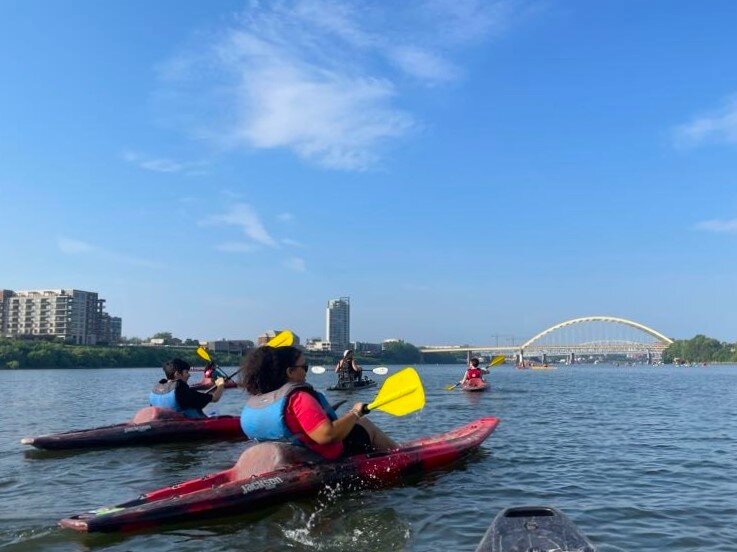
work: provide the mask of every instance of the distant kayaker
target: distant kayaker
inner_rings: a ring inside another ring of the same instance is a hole
[[[203,375],[203,379],[211,379],[224,378],[225,376],[221,370],[216,366],[212,364],[207,364]]]
[[[335,372],[339,374],[339,380],[341,373],[347,381],[352,378],[357,382],[362,380],[362,369],[355,360],[353,350],[348,349],[344,351],[343,356],[336,365]]]
[[[462,379],[460,383],[461,385],[467,381],[471,379],[477,378],[483,380],[483,373],[479,366],[479,358],[472,358],[469,365],[467,370]]]
[[[187,383],[190,376],[191,365],[178,357],[164,364],[163,368],[166,378],[159,381],[149,395],[149,401],[151,406],[170,409],[180,412],[189,418],[207,418],[202,409],[212,402],[217,402],[223,394],[225,383],[224,378],[218,378],[215,382],[215,389],[210,393],[204,393],[191,389]]]
[[[242,363],[239,384],[251,395],[241,413],[241,425],[246,435],[256,440],[291,440],[294,444],[305,446],[327,459],[375,451],[386,451],[397,447],[396,443],[373,424],[363,417],[363,403],[356,403],[351,410],[339,418],[324,395],[305,382],[308,366],[301,351],[294,347],[278,347],[262,346],[250,351]]]

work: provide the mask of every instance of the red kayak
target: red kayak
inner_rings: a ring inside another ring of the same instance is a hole
[[[215,381],[210,378],[204,378],[196,383],[190,385],[190,388],[198,391],[207,390],[215,386]],[[225,389],[233,388],[237,388],[237,383],[231,379],[225,381]]]
[[[21,440],[21,444],[26,444],[42,449],[56,450],[101,447],[112,447],[182,441],[187,442],[211,439],[220,440],[229,439],[238,440],[247,439],[241,428],[239,416],[217,416],[199,419],[190,419],[172,410],[153,407],[147,407],[137,412],[130,422],[84,430],[80,430],[36,437],[26,437]]]
[[[102,508],[63,519],[58,523],[61,527],[87,532],[125,532],[147,530],[164,524],[229,516],[241,513],[251,513],[272,505],[315,494],[326,488],[378,488],[399,484],[418,475],[449,466],[475,450],[494,430],[499,422],[498,418],[488,417],[433,437],[422,438],[402,444],[394,451],[353,456],[335,461],[323,461],[305,448],[281,442],[257,443],[246,449],[235,466],[228,470],[147,493],[134,500],[114,506]]]
[[[461,385],[462,390],[472,392],[484,392],[487,388],[487,383],[483,379],[479,378],[472,378],[469,379]]]

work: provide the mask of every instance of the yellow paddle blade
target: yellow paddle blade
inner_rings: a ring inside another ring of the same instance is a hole
[[[211,362],[211,357],[203,347],[198,347],[196,351],[197,355],[208,362]]]
[[[502,355],[497,355],[499,356],[494,356],[489,364],[490,367],[499,365],[505,362],[506,358]]]
[[[289,330],[285,330],[280,332],[273,338],[267,342],[267,345],[275,348],[279,347],[283,347],[290,346],[294,343],[294,334]]]
[[[387,378],[378,393],[374,401],[367,406],[368,410],[380,410],[396,416],[402,416],[423,408],[425,404],[424,390],[418,373],[412,367],[407,367]]]

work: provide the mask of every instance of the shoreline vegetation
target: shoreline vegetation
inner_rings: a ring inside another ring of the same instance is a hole
[[[204,366],[203,360],[196,355],[196,345],[190,348],[140,345],[108,346],[73,345],[50,341],[32,340],[21,340],[2,338],[0,342],[0,369],[28,369],[125,368],[159,367],[175,356],[188,362],[194,367]],[[357,356],[358,363],[366,365],[385,364],[418,363],[423,362],[423,356],[415,346],[408,343],[401,342],[388,344],[385,351],[379,356]],[[305,353],[309,363],[314,364],[334,365],[339,360],[339,355],[326,355],[322,353]],[[235,353],[222,353],[214,352],[214,356],[220,366],[238,366],[242,355]],[[433,354],[430,360],[434,363],[453,363],[466,361],[456,355]]]
[[[157,367],[174,357],[182,358],[194,367],[203,366],[203,361],[195,354],[196,346],[190,348],[159,346],[133,345],[115,346],[95,346],[73,345],[48,341],[22,340],[2,338],[0,342],[0,369],[24,369],[47,368],[53,369],[96,368],[128,368]],[[698,335],[691,339],[676,341],[665,350],[663,357],[664,363],[737,363],[737,345],[716,340],[703,335]],[[365,365],[416,363],[443,364],[465,363],[465,357],[450,352],[424,355],[414,345],[404,342],[388,344],[380,356],[357,356],[358,363]],[[340,356],[308,352],[305,356],[310,364],[334,365]],[[238,366],[242,355],[236,353],[214,353],[219,366]]]

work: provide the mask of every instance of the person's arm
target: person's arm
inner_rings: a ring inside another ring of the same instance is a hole
[[[351,431],[361,414],[362,403],[357,403],[352,410],[334,421],[331,420],[316,398],[309,393],[298,391],[290,397],[287,412],[287,424],[292,432],[304,434],[317,444],[324,445],[342,441]]]
[[[354,372],[361,372],[361,368],[357,363],[355,360],[353,360],[351,365]]]
[[[352,409],[338,419],[334,421],[327,419],[311,431],[307,431],[307,435],[315,442],[322,445],[341,441],[346,438],[355,425],[357,421],[361,416],[361,410],[364,403],[356,403]]]
[[[339,361],[336,365],[335,370],[334,370],[336,373],[340,371],[341,365],[341,361]]]
[[[222,395],[224,388],[224,380],[220,379],[216,382],[217,387],[212,394],[199,392],[190,388],[186,383],[182,382],[177,385],[175,392],[176,399],[180,407],[184,409],[194,409],[201,410],[206,406],[212,402],[217,402]]]
[[[212,402],[218,402],[222,395],[224,391],[225,387],[225,382],[224,378],[220,377],[214,382],[216,386],[215,390],[211,392]]]

